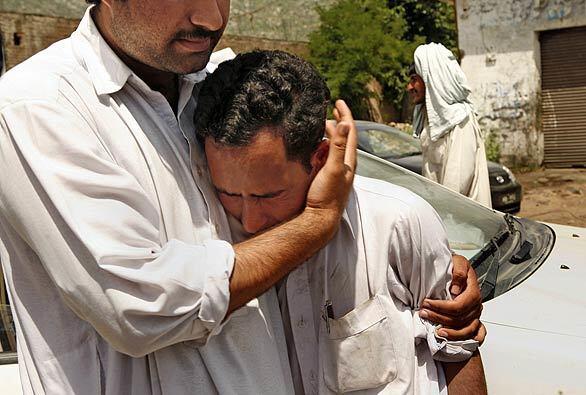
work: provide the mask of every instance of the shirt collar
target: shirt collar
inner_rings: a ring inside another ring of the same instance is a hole
[[[133,72],[115,53],[102,36],[96,26],[91,15],[92,5],[87,9],[78,27],[71,37],[72,41],[73,50],[78,61],[86,68],[96,91],[97,95],[102,95],[111,94],[121,90],[131,76],[138,78]],[[191,84],[195,84],[205,79],[207,72],[207,68],[200,71],[182,76],[182,80]]]

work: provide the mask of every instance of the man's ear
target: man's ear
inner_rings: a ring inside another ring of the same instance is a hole
[[[313,153],[310,160],[310,164],[312,168],[311,174],[313,178],[325,164],[328,156],[329,150],[329,141],[324,139],[319,144],[317,148]]]

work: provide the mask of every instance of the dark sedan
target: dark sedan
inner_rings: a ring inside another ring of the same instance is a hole
[[[423,162],[419,140],[396,128],[382,124],[365,121],[356,121],[359,139],[359,148],[365,151],[408,169],[421,175]],[[520,211],[522,192],[522,187],[516,180],[512,172],[506,167],[497,163],[489,161],[488,165],[492,204],[493,208],[502,212],[515,213]]]

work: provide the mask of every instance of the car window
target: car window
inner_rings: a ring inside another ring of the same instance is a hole
[[[470,259],[478,275],[485,301],[507,291],[522,282],[538,268],[553,245],[553,233],[544,225],[525,219],[521,221],[487,208],[461,195],[410,171],[363,152],[359,152],[357,174],[386,181],[404,187],[421,196],[437,210],[445,225],[451,249],[455,252]],[[523,242],[530,239],[534,247],[528,259],[520,263],[511,263],[511,257]]]
[[[506,225],[501,215],[478,205],[469,199],[463,197],[458,194],[409,171],[369,155],[361,153],[359,157],[358,174],[387,181],[406,188],[418,194],[430,203],[440,215],[447,229],[451,248],[458,253],[469,258],[477,254],[486,243]]]
[[[420,154],[421,150],[419,141],[406,133],[389,127],[384,129],[371,127],[360,128],[360,135],[359,140],[367,140],[369,148],[367,151],[379,157],[389,159],[395,159]]]

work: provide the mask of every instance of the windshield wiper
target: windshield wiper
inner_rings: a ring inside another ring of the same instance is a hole
[[[473,258],[470,259],[471,265],[475,270],[478,267],[483,264],[486,259],[494,254],[498,249],[507,239],[512,233],[510,229],[508,228],[495,235]]]
[[[494,297],[494,294],[498,276],[500,265],[499,266],[500,252],[498,255],[498,259],[495,258],[495,254],[504,243],[513,233],[515,229],[512,219],[507,217],[508,214],[504,217],[507,227],[492,238],[471,260],[471,266],[475,269],[481,266],[489,257],[493,257],[493,260],[487,270],[481,285],[481,295],[483,301]]]
[[[519,223],[520,225],[520,223],[515,217],[510,214],[506,213],[504,216],[504,219],[508,227],[508,229],[510,233],[514,233],[516,230],[515,224],[514,223],[515,221]]]
[[[483,301],[494,297],[494,295],[500,267],[500,253],[495,258],[495,253],[499,252],[499,249],[510,236],[518,232],[521,238],[521,246],[517,252],[510,259],[511,263],[516,264],[524,261],[530,258],[530,252],[533,246],[530,242],[524,240],[523,233],[517,229],[516,223],[522,226],[521,222],[513,216],[509,214],[504,214],[504,220],[506,224],[506,228],[493,237],[481,251],[471,259],[471,266],[475,269],[481,266],[490,257],[494,257],[487,270],[481,285],[481,296]]]
[[[523,262],[531,258],[531,252],[534,244],[525,239],[523,232],[519,231],[521,239],[520,247],[516,253],[509,259],[512,264],[518,264]],[[509,214],[505,214],[505,220],[509,226],[509,229],[513,232],[518,231],[514,224],[515,221],[520,227],[524,227],[523,226],[522,222],[518,219]]]

